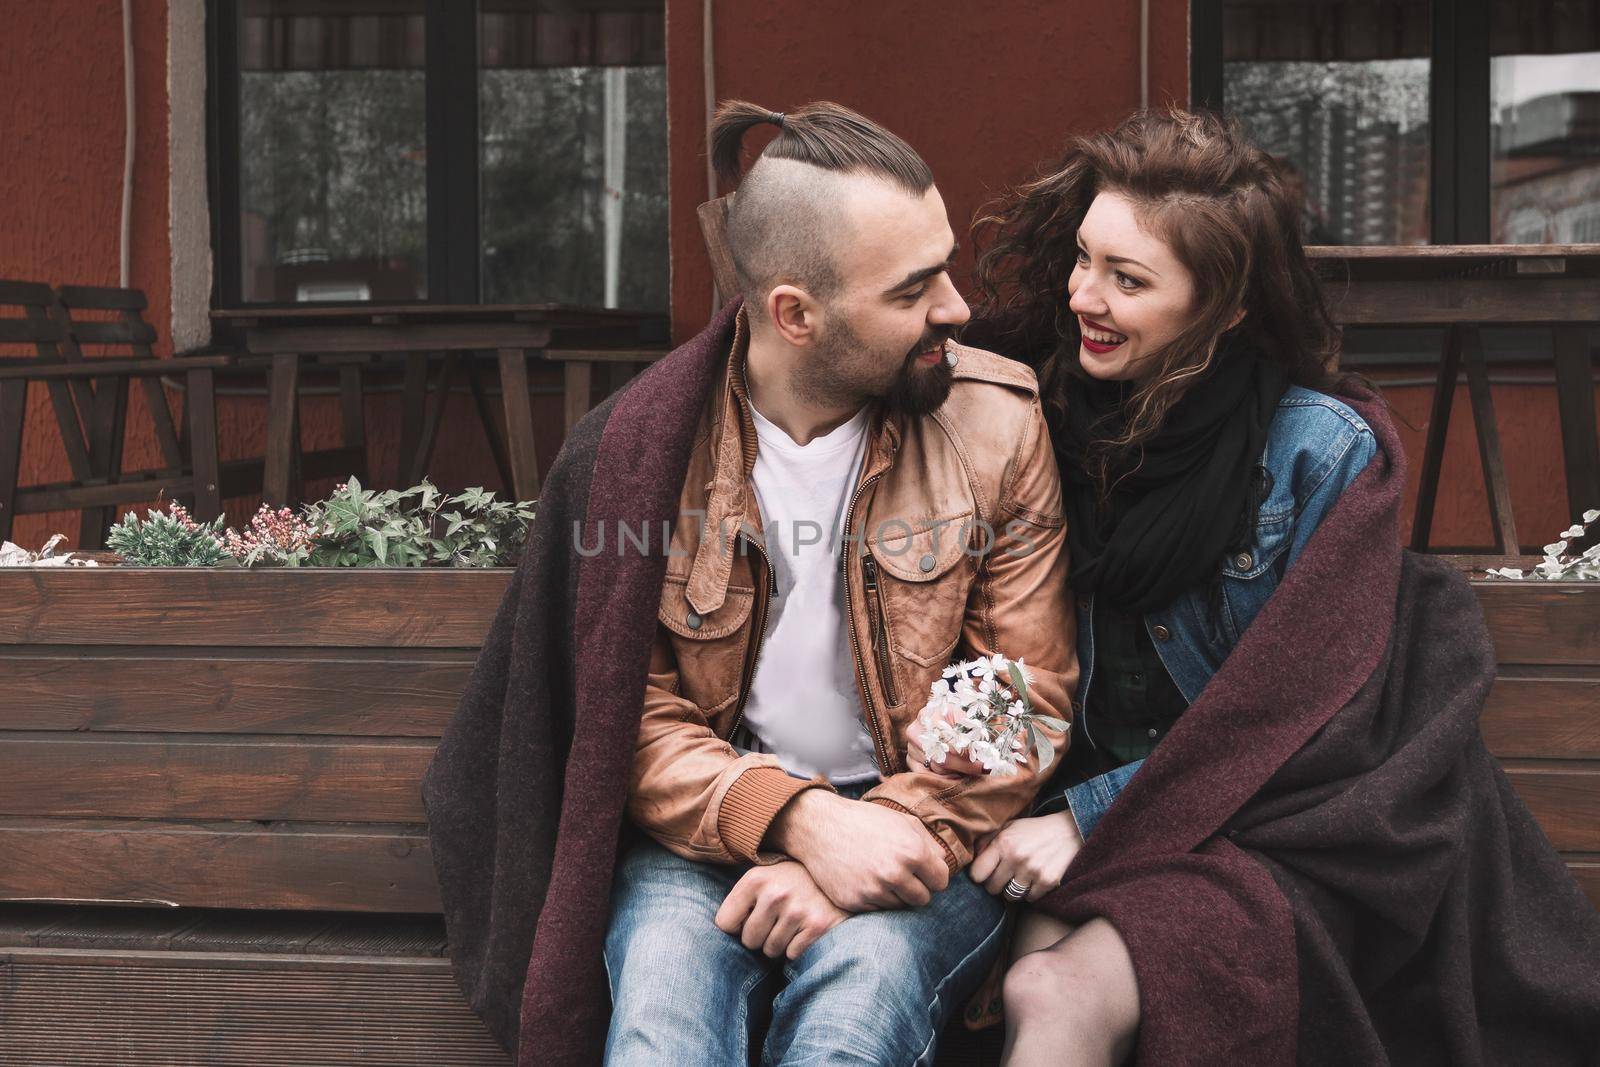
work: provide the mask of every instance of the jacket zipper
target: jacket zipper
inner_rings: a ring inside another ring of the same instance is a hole
[[[760,597],[757,605],[759,623],[755,630],[755,636],[748,650],[741,676],[738,700],[731,724],[723,739],[731,742],[741,724],[761,647],[765,637],[771,598],[777,594],[777,586],[775,572],[763,548],[741,534],[741,538],[761,557],[767,574],[766,595]]]
[[[892,705],[897,705],[899,700],[894,684],[887,637],[888,621],[886,604],[880,585],[876,561],[869,552],[864,552],[862,559],[865,589],[875,603],[873,642],[881,683]]]
[[[849,632],[851,647],[857,671],[857,679],[866,711],[866,722],[871,732],[880,774],[886,778],[894,772],[888,757],[888,749],[872,698],[864,659],[861,652],[854,614],[848,570],[850,534],[854,512],[862,494],[882,475],[881,471],[864,481],[852,498],[846,513],[843,529],[845,538],[842,555],[842,566],[845,591],[847,628]]]

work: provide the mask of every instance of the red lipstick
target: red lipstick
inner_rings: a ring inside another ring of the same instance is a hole
[[[1088,320],[1080,317],[1080,339],[1083,346],[1093,353],[1100,354],[1108,353],[1119,347],[1126,340],[1113,343],[1104,343],[1095,341],[1087,336],[1086,329],[1093,329],[1099,332],[1110,334],[1118,333],[1092,320]]]

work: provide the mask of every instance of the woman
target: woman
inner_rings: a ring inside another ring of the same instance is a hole
[[[1283,169],[1219,118],[1176,112],[1135,116],[1110,132],[1079,138],[1044,176],[1020,189],[979,225],[988,237],[978,265],[988,327],[980,342],[1036,363],[1060,465],[1071,552],[1081,676],[1069,751],[1029,817],[1016,819],[982,845],[970,872],[991,891],[1035,903],[1053,893],[1099,820],[1211,682],[1344,494],[1392,436],[1374,396],[1331,375],[1338,340],[1299,239],[1300,206]],[[1294,1002],[1274,1018],[1260,989],[1294,984],[1294,934],[1308,926],[1282,902],[1271,882],[1216,841],[1253,809],[1232,804],[1193,834],[1196,844],[1122,864],[1079,865],[1050,910],[1022,909],[1004,989],[1007,1064],[1117,1063],[1135,1050],[1158,1062],[1178,1062],[1175,1037],[1158,1049],[1142,1042],[1141,1017],[1149,1004],[1208,1001],[1211,1048],[1184,1054],[1191,1062],[1268,1061],[1295,1043]],[[1102,897],[1142,909],[1145,967],[1094,896],[1097,878]],[[1213,914],[1235,918],[1246,945],[1232,969],[1208,962],[1233,951],[1228,944],[1203,944]],[[1294,670],[1297,653],[1257,653],[1265,672]],[[1203,752],[1202,724],[1191,720],[1182,752]],[[1179,902],[1191,912],[1165,926],[1160,911]],[[947,773],[981,773],[981,768],[952,755]],[[1399,538],[1375,519],[1372,539]],[[1193,946],[1168,948],[1162,930]],[[1233,778],[1219,758],[1218,779]]]

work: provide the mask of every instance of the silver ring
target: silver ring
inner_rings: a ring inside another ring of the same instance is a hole
[[[1014,902],[1024,900],[1030,888],[1030,883],[1019,882],[1016,878],[1012,878],[1003,889],[1003,897]]]

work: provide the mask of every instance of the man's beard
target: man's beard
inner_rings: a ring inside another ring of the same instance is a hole
[[[890,413],[897,412],[908,417],[929,415],[945,402],[953,385],[953,370],[945,353],[944,346],[949,339],[948,332],[924,337],[906,358],[889,389],[881,398],[885,408]],[[938,347],[942,357],[932,366],[921,365],[916,359],[917,355]]]
[[[817,401],[854,407],[871,399],[880,399],[887,413],[915,417],[930,414],[944,403],[953,385],[953,372],[947,358],[942,358],[931,366],[919,363],[917,355],[945,345],[953,331],[941,328],[928,331],[904,358],[887,381],[864,380],[850,375],[851,368],[877,363],[848,322],[836,318],[832,328],[819,344],[800,387]]]

